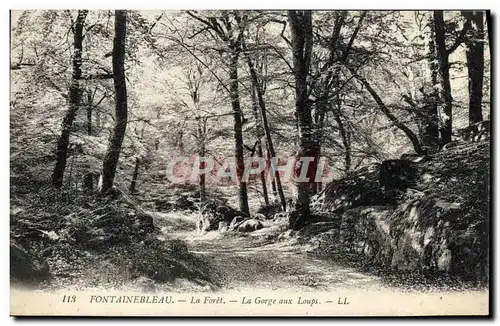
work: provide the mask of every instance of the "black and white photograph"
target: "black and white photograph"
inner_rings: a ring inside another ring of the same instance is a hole
[[[9,121],[10,145],[10,316],[308,316],[349,317],[490,316],[491,248],[491,195],[492,15],[490,10],[172,10],[35,9],[10,11]]]

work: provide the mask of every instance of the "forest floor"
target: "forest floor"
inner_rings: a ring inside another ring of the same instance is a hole
[[[157,239],[166,241],[181,240],[186,243],[192,257],[179,259],[189,264],[191,258],[196,260],[196,270],[210,275],[210,281],[199,281],[188,278],[178,277],[168,282],[158,282],[146,277],[130,274],[130,264],[139,260],[148,265],[148,257],[132,257],[128,247],[100,251],[72,250],[72,255],[67,263],[61,263],[60,259],[53,259],[51,265],[52,277],[41,284],[41,290],[106,290],[156,292],[221,292],[253,290],[272,291],[285,290],[299,293],[314,292],[327,292],[347,290],[378,291],[414,291],[437,292],[469,289],[478,290],[473,286],[441,277],[435,280],[419,274],[383,269],[379,266],[368,265],[358,257],[347,254],[341,250],[323,256],[314,245],[287,231],[284,222],[263,221],[264,228],[250,233],[212,231],[200,235],[195,229],[196,212],[182,211],[172,211],[167,213],[157,212],[148,212],[154,219],[154,223],[161,231]]]

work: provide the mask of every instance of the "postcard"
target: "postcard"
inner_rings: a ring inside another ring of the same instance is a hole
[[[11,316],[374,316],[489,316],[491,183],[490,170],[491,54],[491,11],[413,10],[79,10],[12,10],[10,42],[10,310]]]

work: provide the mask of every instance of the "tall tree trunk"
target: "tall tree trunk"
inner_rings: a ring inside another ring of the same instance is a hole
[[[90,91],[87,94],[87,106],[86,110],[87,124],[87,133],[89,136],[92,135],[92,113],[93,109],[92,104],[92,95]]]
[[[101,126],[101,115],[99,109],[98,109],[94,112],[95,120],[94,129],[97,135],[99,133]]]
[[[140,158],[138,157],[136,157],[134,170],[132,180],[129,188],[129,192],[130,194],[134,194],[136,190],[137,182],[139,173],[140,163]]]
[[[255,81],[253,81],[251,94],[252,104],[253,113],[256,124],[257,132],[257,138],[258,138],[256,146],[257,146],[257,154],[260,159],[264,158],[263,157],[263,153],[261,139],[262,141],[263,133],[261,124],[261,120],[259,118],[258,107],[256,97],[255,85]],[[269,205],[269,199],[266,178],[266,173],[264,169],[260,174],[260,176],[263,192],[264,201],[266,206]]]
[[[269,196],[268,191],[266,173],[264,169],[260,174],[260,177],[263,190],[263,196],[266,207],[267,206],[270,204],[269,200]],[[263,153],[262,145],[260,141],[259,142],[257,145],[257,154],[259,158],[264,158]]]
[[[313,41],[312,22],[312,16],[311,11],[298,11],[290,10],[288,13],[291,31],[291,42],[292,48],[296,98],[295,101],[295,110],[298,121],[299,133],[299,143],[298,158],[309,157],[315,157],[314,147],[315,143],[313,135],[313,123],[311,113],[311,109],[308,103],[308,93],[307,76],[309,71]],[[289,222],[289,228],[296,230],[301,228],[309,222],[310,214],[309,204],[311,193],[310,182],[296,182],[298,195],[294,212],[290,215]],[[310,168],[307,172],[307,177],[314,180],[314,173]],[[299,164],[297,168],[300,172],[303,164]]]
[[[258,101],[260,109],[262,124],[266,138],[266,140],[271,158],[276,158],[276,153],[273,144],[272,140],[269,126],[267,118],[267,111],[265,103],[263,96],[264,92],[259,82],[257,74],[253,63],[247,52],[247,50],[244,42],[242,42],[243,48],[251,76],[253,86],[256,91]],[[276,189],[278,193],[283,211],[286,211],[286,198],[285,198],[281,182],[279,171],[274,171],[274,178],[271,179],[276,182]]]
[[[69,107],[63,120],[61,134],[58,140],[56,152],[56,162],[52,177],[52,183],[55,188],[60,188],[63,183],[64,172],[66,167],[70,134],[73,123],[81,101],[81,95],[82,91],[80,85],[80,81],[82,74],[81,66],[82,64],[83,38],[84,38],[83,31],[88,10],[79,10],[77,16],[74,27],[73,55],[72,62],[73,69],[72,74],[72,80],[69,91]]]
[[[323,137],[324,120],[327,112],[326,105],[323,107],[324,104],[320,106],[321,109],[315,111],[313,122],[312,133],[313,146],[310,153],[313,153],[314,161],[310,163],[309,168],[316,178],[315,172],[318,168],[318,164],[321,153],[321,149]],[[315,195],[319,191],[321,187],[321,182],[315,182],[315,180],[310,180],[309,185],[311,189],[311,195]]]
[[[452,104],[453,100],[451,92],[451,88],[449,72],[449,54],[446,46],[445,31],[445,27],[443,15],[443,11],[437,10],[433,13],[434,21],[436,51],[439,69],[438,74],[440,86],[440,102],[443,106],[440,116],[441,116],[441,123],[440,130],[441,136],[440,145],[442,146],[451,141],[452,133]]]
[[[198,120],[198,129],[197,133],[198,143],[198,153],[199,157],[204,158],[206,154],[206,146],[205,142],[206,136],[206,127],[207,119],[199,117]],[[200,202],[203,204],[206,200],[206,177],[205,173],[199,175]],[[206,162],[200,162],[199,169],[206,169]],[[198,100],[193,97],[193,100],[196,106],[198,104]]]
[[[491,10],[487,10],[486,13],[486,22],[488,34],[488,44],[490,55],[490,60],[492,60],[492,50],[493,40],[492,33],[492,29],[491,24],[492,26],[491,19],[492,21],[491,14]]]
[[[426,103],[424,107],[425,112],[421,123],[422,125],[422,145],[425,150],[429,152],[435,152],[439,147],[439,122],[438,113],[439,91],[436,87],[432,87],[430,94],[426,93],[425,90],[422,90]],[[436,56],[435,33],[435,29],[433,19],[429,23],[431,27],[431,36],[429,40],[429,54],[430,56],[429,63],[431,74],[431,79],[432,85],[437,85],[439,82],[438,73],[439,67]]]
[[[276,183],[276,178],[272,178],[271,176],[271,187],[273,194],[273,196],[275,200],[278,199],[278,195]],[[270,153],[269,148],[266,142],[266,148],[267,162],[271,162],[272,157]]]
[[[234,123],[235,150],[236,164],[236,172],[239,184],[239,205],[240,211],[249,214],[248,198],[247,189],[247,184],[242,179],[244,168],[244,152],[242,128],[243,125],[242,120],[242,113],[240,103],[238,85],[238,67],[239,49],[233,49],[230,65],[230,91],[231,103],[233,111]]]
[[[483,90],[484,64],[484,30],[483,15],[482,11],[473,12],[465,14],[466,18],[471,20],[473,28],[470,34],[471,38],[467,43],[467,48],[466,55],[467,59],[468,75],[469,101],[469,125],[473,125],[483,120],[482,110],[481,106],[482,102]]]
[[[127,125],[127,94],[125,73],[124,69],[125,49],[126,34],[127,14],[126,10],[115,10],[115,34],[113,46],[113,76],[115,92],[115,124],[109,145],[108,150],[103,163],[102,178],[100,193],[105,195],[113,186],[115,174]]]
[[[344,155],[344,161],[345,173],[348,173],[351,169],[352,162],[351,155],[351,151],[350,140],[341,117],[340,112],[340,108],[332,110],[334,114],[333,115],[339,129],[339,133],[340,133],[345,152]]]

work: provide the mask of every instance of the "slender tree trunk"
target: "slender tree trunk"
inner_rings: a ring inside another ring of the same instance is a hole
[[[299,133],[299,143],[298,158],[309,157],[315,157],[314,148],[315,143],[313,137],[313,123],[311,113],[311,109],[307,102],[308,98],[308,93],[307,76],[309,71],[313,41],[312,22],[312,16],[311,11],[299,11],[289,10],[288,14],[291,30],[291,38],[296,97],[295,102],[295,110],[298,121]],[[289,228],[296,230],[300,229],[309,222],[310,214],[309,204],[311,193],[310,182],[296,182],[298,195],[294,212],[290,215],[289,222]],[[307,176],[314,178],[309,169]],[[299,164],[298,168],[299,172],[303,164]]]
[[[253,87],[256,91],[258,101],[265,135],[268,148],[271,158],[275,158],[276,156],[267,119],[267,111],[265,103],[263,96],[264,92],[259,82],[257,74],[254,67],[253,63],[247,53],[245,44],[243,41],[244,52],[246,57],[252,80]],[[286,198],[285,198],[281,182],[279,171],[274,171],[274,176],[272,179],[276,184],[276,188],[279,195],[280,201],[283,211],[286,211]]]
[[[101,126],[101,118],[100,111],[98,110],[96,110],[94,114],[95,118],[95,124],[94,129],[97,135],[99,133]]]
[[[482,109],[483,84],[484,70],[484,32],[483,13],[480,11],[470,13],[470,18],[473,24],[471,35],[471,39],[467,43],[467,48],[466,55],[467,59],[468,75],[469,101],[469,125],[473,125],[483,120]]]
[[[311,195],[315,195],[318,191],[321,186],[321,182],[316,182],[315,179],[316,175],[315,173],[317,169],[319,160],[321,154],[321,150],[323,134],[324,123],[326,112],[326,110],[320,110],[314,117],[312,133],[313,145],[311,152],[314,159],[314,161],[310,163],[309,168],[311,170],[310,177],[314,176],[314,179],[310,180],[309,185],[311,189]]]
[[[350,141],[345,128],[344,124],[342,120],[339,111],[341,110],[333,110],[333,115],[339,129],[339,133],[340,133],[345,152],[344,155],[344,159],[345,173],[348,173],[351,169],[352,162],[351,159],[351,154]]]
[[[87,120],[87,133],[89,136],[92,135],[92,113],[93,109],[92,104],[92,94],[89,92],[88,91],[87,98],[87,108],[86,112]]]
[[[136,157],[134,170],[132,180],[129,188],[129,192],[130,194],[134,194],[136,190],[137,182],[139,173],[140,163],[140,158],[138,157]]]
[[[206,147],[205,143],[206,133],[206,118],[198,118],[198,153],[199,157],[205,157],[206,153]],[[206,200],[206,177],[205,172],[199,176],[200,203],[204,203]],[[199,169],[204,169],[206,162],[200,162]],[[198,101],[194,100],[197,105]]]
[[[488,44],[490,55],[490,59],[491,61],[493,57],[492,54],[492,48],[493,42],[492,31],[492,27],[491,19],[492,21],[491,14],[491,10],[487,10],[486,13],[486,22],[488,34]]]
[[[242,126],[243,126],[242,119],[242,113],[240,103],[238,85],[238,63],[239,53],[237,49],[233,49],[230,65],[230,90],[231,102],[234,115],[234,128],[235,146],[236,168],[236,172],[239,184],[239,207],[241,212],[249,214],[247,187],[247,183],[242,180],[244,169],[244,152]]]
[[[72,180],[74,161],[74,154],[71,158],[70,169],[68,179],[69,190],[72,191]],[[71,192],[67,194],[69,195],[67,196],[71,196]],[[76,190],[77,190],[76,186],[75,189]]]
[[[275,178],[271,177],[271,187],[273,194],[273,196],[275,200],[279,198],[278,195],[276,183]],[[266,148],[267,162],[271,162],[272,157],[269,150],[269,149],[268,145]]]
[[[257,134],[257,138],[258,138],[256,146],[257,146],[257,153],[259,158],[263,159],[263,153],[261,141],[263,134],[262,130],[261,121],[259,118],[258,108],[255,91],[255,81],[253,81],[251,94],[253,114],[256,122]],[[263,192],[264,201],[266,206],[269,205],[269,199],[266,178],[266,173],[264,169],[260,174],[260,176]]]
[[[453,100],[451,92],[451,88],[449,72],[449,54],[446,47],[445,30],[443,11],[436,10],[438,11],[434,11],[434,17],[435,39],[436,51],[439,69],[438,72],[439,81],[441,86],[439,94],[440,94],[440,101],[443,105],[441,113],[441,125],[440,130],[441,136],[440,145],[442,146],[451,141],[452,133],[452,104]]]
[[[81,101],[81,92],[80,81],[82,74],[81,66],[82,64],[83,38],[84,39],[83,30],[88,10],[79,10],[74,27],[73,55],[72,64],[73,65],[72,80],[69,91],[69,108],[63,120],[61,134],[58,140],[56,152],[56,162],[52,177],[52,183],[55,188],[60,188],[63,183],[64,172],[66,167],[70,135],[72,126]]]
[[[102,178],[102,183],[100,191],[101,194],[106,194],[113,186],[115,174],[127,125],[127,94],[125,73],[124,69],[125,49],[127,14],[126,10],[115,10],[115,34],[113,46],[113,76],[115,91],[115,124],[112,136],[109,145],[108,150],[103,163]]]
[[[411,142],[417,154],[425,154],[425,152],[422,148],[419,141],[417,136],[413,132],[413,131],[401,122],[399,120],[387,107],[375,90],[371,86],[365,78],[359,75],[351,67],[349,69],[351,73],[357,80],[361,82],[366,89],[371,95],[381,110],[392,123],[399,129],[404,132]]]

